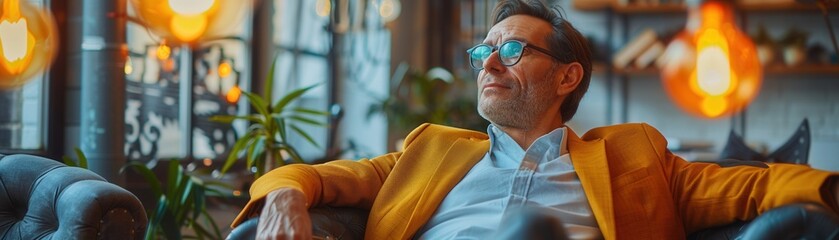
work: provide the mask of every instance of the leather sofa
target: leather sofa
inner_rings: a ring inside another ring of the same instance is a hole
[[[750,222],[736,222],[728,225],[702,230],[689,235],[687,239],[839,239],[839,217],[833,212],[818,205],[810,203],[788,205],[768,211],[764,213]],[[353,208],[336,208],[322,207],[310,210],[313,230],[313,235],[325,239],[363,239],[367,216],[367,211]],[[555,219],[545,220],[540,220],[539,216],[526,216],[509,225],[522,226],[499,234],[506,237],[500,239],[564,239],[563,228],[533,227],[526,226],[545,226],[547,221],[555,221]],[[246,221],[231,231],[227,238],[229,240],[245,240],[255,239],[258,218],[253,218]],[[556,227],[558,223],[547,222]]]
[[[55,160],[29,155],[0,155],[0,239],[142,239],[147,225],[147,218],[142,204],[133,194],[118,186],[110,183],[95,173],[86,169],[67,166]]]

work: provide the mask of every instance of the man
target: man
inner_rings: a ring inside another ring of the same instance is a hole
[[[647,124],[627,124],[594,129],[580,137],[563,124],[572,118],[589,83],[591,70],[590,50],[581,34],[557,13],[539,1],[501,0],[495,10],[495,22],[484,42],[468,50],[472,67],[480,71],[478,78],[479,114],[491,122],[487,134],[435,125],[421,125],[406,138],[403,151],[358,161],[340,160],[321,165],[290,165],[272,171],[256,181],[251,189],[251,200],[234,223],[259,214],[259,238],[282,238],[311,239],[311,228],[307,208],[318,205],[349,206],[370,209],[366,232],[367,239],[434,239],[465,238],[486,239],[514,209],[525,206],[539,208],[561,220],[570,238],[678,239],[695,230],[751,218],[769,209],[793,202],[816,202],[836,210],[836,174],[794,165],[773,165],[766,167],[721,167],[715,164],[689,163],[667,151],[665,137]]]

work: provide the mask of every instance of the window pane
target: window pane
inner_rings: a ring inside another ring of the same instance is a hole
[[[235,130],[230,124],[221,123],[210,121],[210,117],[217,115],[241,115],[246,112],[238,110],[245,101],[236,101],[228,102],[227,95],[236,86],[243,90],[247,90],[248,70],[248,46],[244,40],[230,40],[226,41],[217,41],[203,45],[194,51],[193,86],[192,90],[193,98],[193,157],[198,158],[208,158],[222,161],[227,156],[229,149],[244,130],[244,125]],[[243,100],[245,96],[239,96]]]
[[[146,161],[159,158],[167,158],[182,157],[182,128],[180,124],[180,96],[179,92],[181,64],[178,60],[186,49],[175,47],[169,47],[171,53],[166,59],[161,59],[156,55],[160,46],[157,42],[158,37],[153,35],[141,26],[129,22],[127,29],[127,43],[129,50],[129,59],[126,65],[126,110],[125,115],[126,129],[125,155],[131,160],[139,160]]]
[[[0,127],[0,149],[36,150],[43,148],[43,115],[42,111],[44,102],[44,75],[41,74],[21,88],[13,89],[0,90]]]

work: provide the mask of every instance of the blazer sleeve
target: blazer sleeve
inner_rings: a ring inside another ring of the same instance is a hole
[[[250,200],[236,218],[230,226],[234,227],[245,220],[258,214],[262,207],[264,198],[272,191],[282,188],[292,188],[303,192],[307,199],[307,205],[311,207],[320,205],[341,206],[349,206],[369,209],[383,184],[401,156],[403,152],[396,152],[369,159],[363,159],[358,161],[346,160],[337,160],[318,165],[294,164],[288,165],[272,170],[255,181],[250,189]],[[409,134],[404,143],[406,149],[429,124],[424,124]]]
[[[722,167],[717,164],[688,162],[666,150],[666,142],[661,134],[648,125],[644,125],[647,134],[669,179],[671,191],[687,232],[728,223],[738,220],[749,220],[766,211],[789,203],[806,202],[819,203],[832,210],[832,204],[827,204],[832,197],[823,195],[821,191],[829,178],[838,174],[814,169],[807,166],[788,164],[769,164],[765,167],[747,166]]]

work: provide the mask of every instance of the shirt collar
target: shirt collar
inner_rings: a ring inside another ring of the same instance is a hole
[[[499,151],[507,153],[514,156],[523,156],[525,152],[534,154],[544,154],[548,155],[549,159],[554,159],[566,154],[568,154],[567,145],[567,130],[565,126],[556,129],[536,139],[526,151],[519,146],[511,137],[499,128],[491,124],[488,127],[487,131],[490,141],[490,147],[489,152]],[[557,149],[558,147],[559,151],[547,151],[550,149]]]

